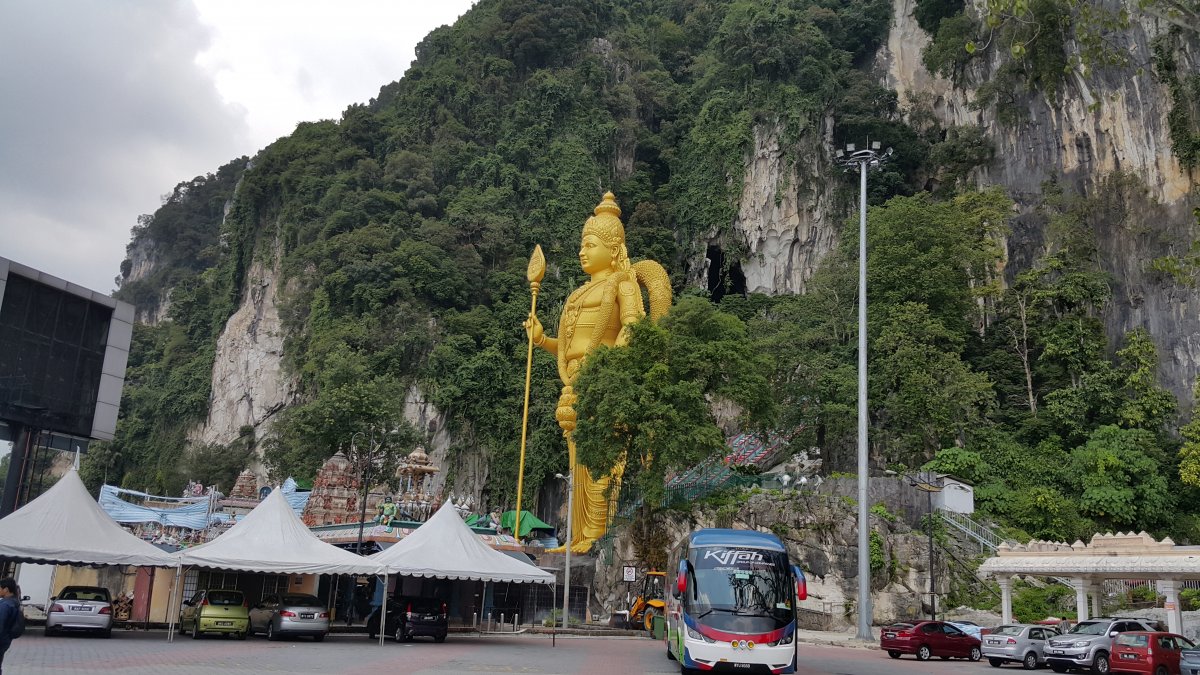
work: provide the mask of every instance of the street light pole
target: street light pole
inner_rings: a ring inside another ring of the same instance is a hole
[[[855,144],[848,144],[845,151],[837,150],[837,161],[849,169],[858,168],[860,176],[859,232],[858,355],[858,426],[857,453],[858,475],[858,614],[857,640],[873,641],[870,627],[872,615],[870,590],[869,527],[868,505],[869,491],[867,392],[867,247],[866,243],[867,207],[867,176],[869,169],[880,167],[893,150],[880,151],[881,143],[875,140],[862,150],[856,150]]]
[[[565,561],[564,578],[563,629],[569,628],[569,594],[571,582],[570,578],[571,566],[572,523],[573,515],[573,471],[566,476],[562,474],[556,474],[557,479],[566,481],[568,488],[567,526],[565,550],[566,556]]]

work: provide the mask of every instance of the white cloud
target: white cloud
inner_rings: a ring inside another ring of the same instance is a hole
[[[382,85],[399,78],[411,62],[417,42],[436,26],[452,22],[470,7],[470,0],[423,4],[410,1],[197,0],[191,3],[127,0],[6,0],[0,31],[0,68],[5,98],[0,115],[0,254],[96,290],[110,291],[137,215],[153,212],[176,184],[211,171],[240,155],[250,155],[307,119],[337,118],[349,104],[369,101]]]

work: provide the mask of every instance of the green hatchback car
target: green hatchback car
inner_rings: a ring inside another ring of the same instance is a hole
[[[227,634],[234,635],[239,639],[245,639],[249,629],[249,612],[242,591],[213,589],[197,591],[190,600],[184,602],[181,612],[180,625],[180,633],[191,632],[193,638],[197,639],[203,634]]]

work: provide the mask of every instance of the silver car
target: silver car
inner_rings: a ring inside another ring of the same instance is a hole
[[[264,634],[268,640],[276,640],[286,636],[310,636],[316,641],[322,641],[329,630],[329,614],[324,602],[314,596],[305,594],[282,594],[268,596],[260,603],[250,610],[250,634],[257,632]]]
[[[1044,650],[1047,663],[1056,673],[1062,673],[1074,669],[1089,669],[1097,673],[1107,673],[1111,671],[1111,653],[1114,639],[1119,633],[1141,631],[1155,631],[1148,620],[1136,618],[1123,618],[1102,617],[1078,623],[1067,633],[1049,640]]]
[[[1049,638],[1058,636],[1058,632],[1051,627],[1017,624],[1006,624],[981,637],[982,656],[994,667],[999,667],[1005,663],[1012,662],[1021,663],[1026,670],[1033,670],[1045,663],[1043,648]]]
[[[98,632],[103,638],[111,637],[113,618],[110,594],[106,588],[86,586],[66,586],[59,595],[50,599],[44,631],[46,636],[53,636],[65,631],[87,631]]]

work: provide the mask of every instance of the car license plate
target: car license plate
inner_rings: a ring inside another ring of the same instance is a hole
[[[1131,660],[1136,659],[1136,655],[1132,653],[1122,653],[1121,656],[1122,659],[1129,659]]]
[[[230,621],[217,621],[216,624],[218,626],[232,626],[234,622]]]
[[[314,613],[302,613],[299,615],[301,619],[313,619],[314,617]]]
[[[73,605],[68,608],[72,611],[81,612],[87,612],[91,610],[88,606],[83,606]]]
[[[884,634],[885,637],[891,639],[896,637],[896,633],[892,632],[889,632]]]
[[[438,616],[434,615],[427,615],[423,617],[423,620],[430,621],[436,621]]]
[[[990,639],[986,642],[990,645],[998,645],[1000,644],[1000,640],[996,639]]]
[[[1050,649],[1049,648],[1048,653],[1053,654],[1057,654],[1059,655],[1064,654],[1064,650],[1060,649]]]

